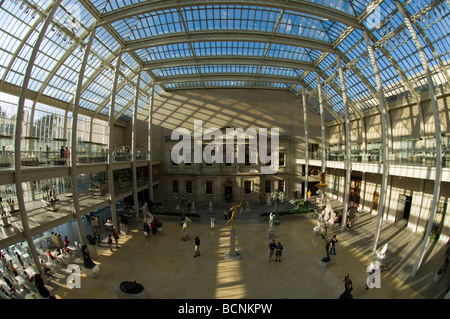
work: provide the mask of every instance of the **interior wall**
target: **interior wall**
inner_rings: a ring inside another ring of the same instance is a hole
[[[241,128],[245,130],[252,127],[258,132],[258,128],[267,128],[269,134],[271,128],[278,128],[280,133],[280,141],[283,136],[287,136],[290,142],[289,162],[290,182],[289,191],[300,190],[303,179],[300,165],[295,165],[296,158],[305,158],[305,147],[303,113],[302,101],[291,92],[270,90],[226,89],[210,89],[169,92],[164,92],[156,97],[153,106],[152,131],[152,156],[157,156],[167,165],[170,160],[170,152],[165,151],[166,140],[170,140],[173,129],[180,128],[188,129],[193,137],[194,120],[202,120],[203,131],[208,128]],[[321,124],[320,117],[308,108],[308,135],[309,143],[321,144]]]

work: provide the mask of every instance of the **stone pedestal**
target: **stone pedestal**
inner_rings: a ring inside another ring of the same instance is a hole
[[[332,262],[331,259],[328,261],[324,261],[324,259],[322,259],[319,263],[319,267],[324,268],[326,268],[330,266]]]
[[[87,277],[96,278],[98,275],[100,270],[98,265],[96,265],[92,268],[86,268],[86,267],[82,265],[81,267],[82,269],[83,275],[84,273]]]
[[[275,232],[273,228],[269,228],[268,233],[268,238],[270,239],[274,239],[275,236]]]
[[[120,234],[125,237],[128,231],[128,226],[126,224],[120,223],[119,224]]]
[[[92,258],[96,258],[98,257],[97,248],[97,247],[98,246],[89,244],[87,245],[89,253],[91,257]]]
[[[232,228],[230,230],[230,248],[229,252],[225,252],[225,258],[228,259],[240,259],[240,255],[239,252],[236,251],[235,244],[235,230],[236,229]]]
[[[443,277],[444,273],[440,274],[436,272],[433,278],[433,283],[438,283],[441,279]]]
[[[147,299],[148,297],[147,291],[144,285],[144,289],[142,292],[135,294],[126,293],[122,291],[121,291],[120,287],[118,288],[117,289],[117,294],[119,299]]]

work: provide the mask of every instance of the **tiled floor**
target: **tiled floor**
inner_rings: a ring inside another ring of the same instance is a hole
[[[80,288],[67,288],[65,275],[53,279],[48,285],[56,298],[75,299],[118,299],[117,289],[122,281],[137,281],[145,286],[147,298],[170,299],[235,299],[239,298],[258,299],[335,299],[344,291],[343,277],[348,273],[354,285],[353,296],[358,299],[382,299],[442,298],[450,285],[450,271],[437,283],[433,283],[433,276],[442,263],[445,249],[442,244],[437,243],[413,279],[410,275],[421,240],[417,234],[413,234],[399,223],[395,224],[384,222],[379,247],[388,241],[387,268],[381,275],[381,288],[364,289],[367,277],[366,268],[375,257],[371,247],[376,217],[367,213],[354,223],[353,230],[341,232],[339,227],[329,229],[329,233],[336,233],[339,241],[336,250],[337,254],[332,256],[332,264],[326,268],[319,267],[319,262],[325,255],[324,240],[319,236],[314,236],[313,230],[317,220],[306,216],[281,219],[281,224],[275,228],[275,240],[284,246],[282,261],[269,263],[267,259],[268,235],[268,221],[260,219],[258,209],[254,209],[251,213],[238,215],[236,222],[236,244],[241,258],[237,260],[224,258],[230,244],[229,228],[221,214],[216,213],[217,225],[214,230],[210,230],[209,217],[205,209],[200,220],[192,223],[190,229],[191,240],[183,241],[179,221],[163,220],[163,231],[146,239],[138,222],[139,229],[130,229],[127,235],[120,238],[120,248],[111,252],[105,243],[98,247],[99,257],[94,259],[100,270],[98,277],[92,278],[82,275]],[[201,240],[200,257],[194,258],[194,238],[197,234]]]

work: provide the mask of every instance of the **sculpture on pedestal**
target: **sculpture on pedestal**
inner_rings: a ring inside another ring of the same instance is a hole
[[[328,185],[325,182],[325,176],[327,172],[327,171],[323,172],[320,172],[320,182],[317,184],[315,185],[318,187],[325,187]]]
[[[267,194],[266,199],[266,203],[267,207],[271,206],[271,199],[270,194]]]
[[[185,220],[182,227],[182,236],[183,240],[187,240],[187,239],[189,235],[189,228],[190,224],[192,221],[189,217],[185,217]]]
[[[269,229],[272,229],[273,227],[273,221],[275,216],[272,211],[269,216]]]
[[[208,209],[208,213],[212,214],[213,212],[213,205],[211,201],[209,203]]]
[[[144,220],[148,222],[149,223],[151,223],[154,219],[154,218],[150,212],[147,206],[147,203],[145,203],[142,208],[142,209],[144,216]]]
[[[321,234],[323,240],[324,239],[326,243],[325,245],[326,253],[327,256],[322,259],[323,262],[330,262],[331,260],[329,256],[330,243],[331,239],[331,238],[323,234],[322,235]]]
[[[231,216],[229,220],[226,224],[227,226],[231,221],[231,227],[234,228],[234,223],[236,215],[236,212],[237,208],[241,207],[241,211],[239,212],[242,212],[242,201],[239,205],[233,204],[233,205],[230,209],[231,213],[232,212]]]
[[[351,294],[352,289],[353,291],[352,282],[349,277],[349,274],[346,274],[343,281],[344,281],[345,290],[344,291],[340,296],[339,299],[353,299],[353,297]]]
[[[95,263],[92,260],[90,256],[90,254],[88,250],[86,245],[83,245],[81,248],[83,259],[84,259],[83,266],[87,268],[91,268],[95,267]]]

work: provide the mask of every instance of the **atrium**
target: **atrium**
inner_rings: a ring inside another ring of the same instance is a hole
[[[289,0],[215,1],[164,0],[0,0],[0,168],[1,230],[0,299],[41,299],[49,296],[36,287],[35,279],[40,273],[48,293],[59,299],[97,298],[112,299],[128,297],[118,286],[121,282],[138,280],[146,288],[142,298],[183,299],[259,298],[328,299],[342,297],[344,275],[354,278],[353,297],[372,299],[449,298],[450,191],[450,0]],[[381,268],[382,289],[357,287],[369,275],[365,268],[377,263],[386,248],[386,261]],[[273,238],[284,243],[283,264],[267,263],[267,247]],[[328,235],[340,239],[330,265],[320,260]],[[199,267],[205,278],[194,277],[204,287],[196,289],[180,283],[189,273],[185,267]],[[276,272],[277,286],[262,285],[265,271],[286,266]],[[154,234],[143,234],[143,224],[155,218],[163,224]],[[192,258],[195,235],[202,239],[202,258]],[[107,244],[109,235],[118,232],[121,251]],[[67,288],[76,272],[80,268],[81,288]],[[227,212],[237,204],[236,225],[229,226]],[[224,249],[235,257],[234,244],[243,258],[224,258]],[[96,267],[85,267],[90,257]],[[146,289],[156,284],[159,293]],[[217,227],[210,226],[211,218],[216,218]],[[157,251],[152,241],[165,250]],[[144,269],[151,264],[151,274]]]

